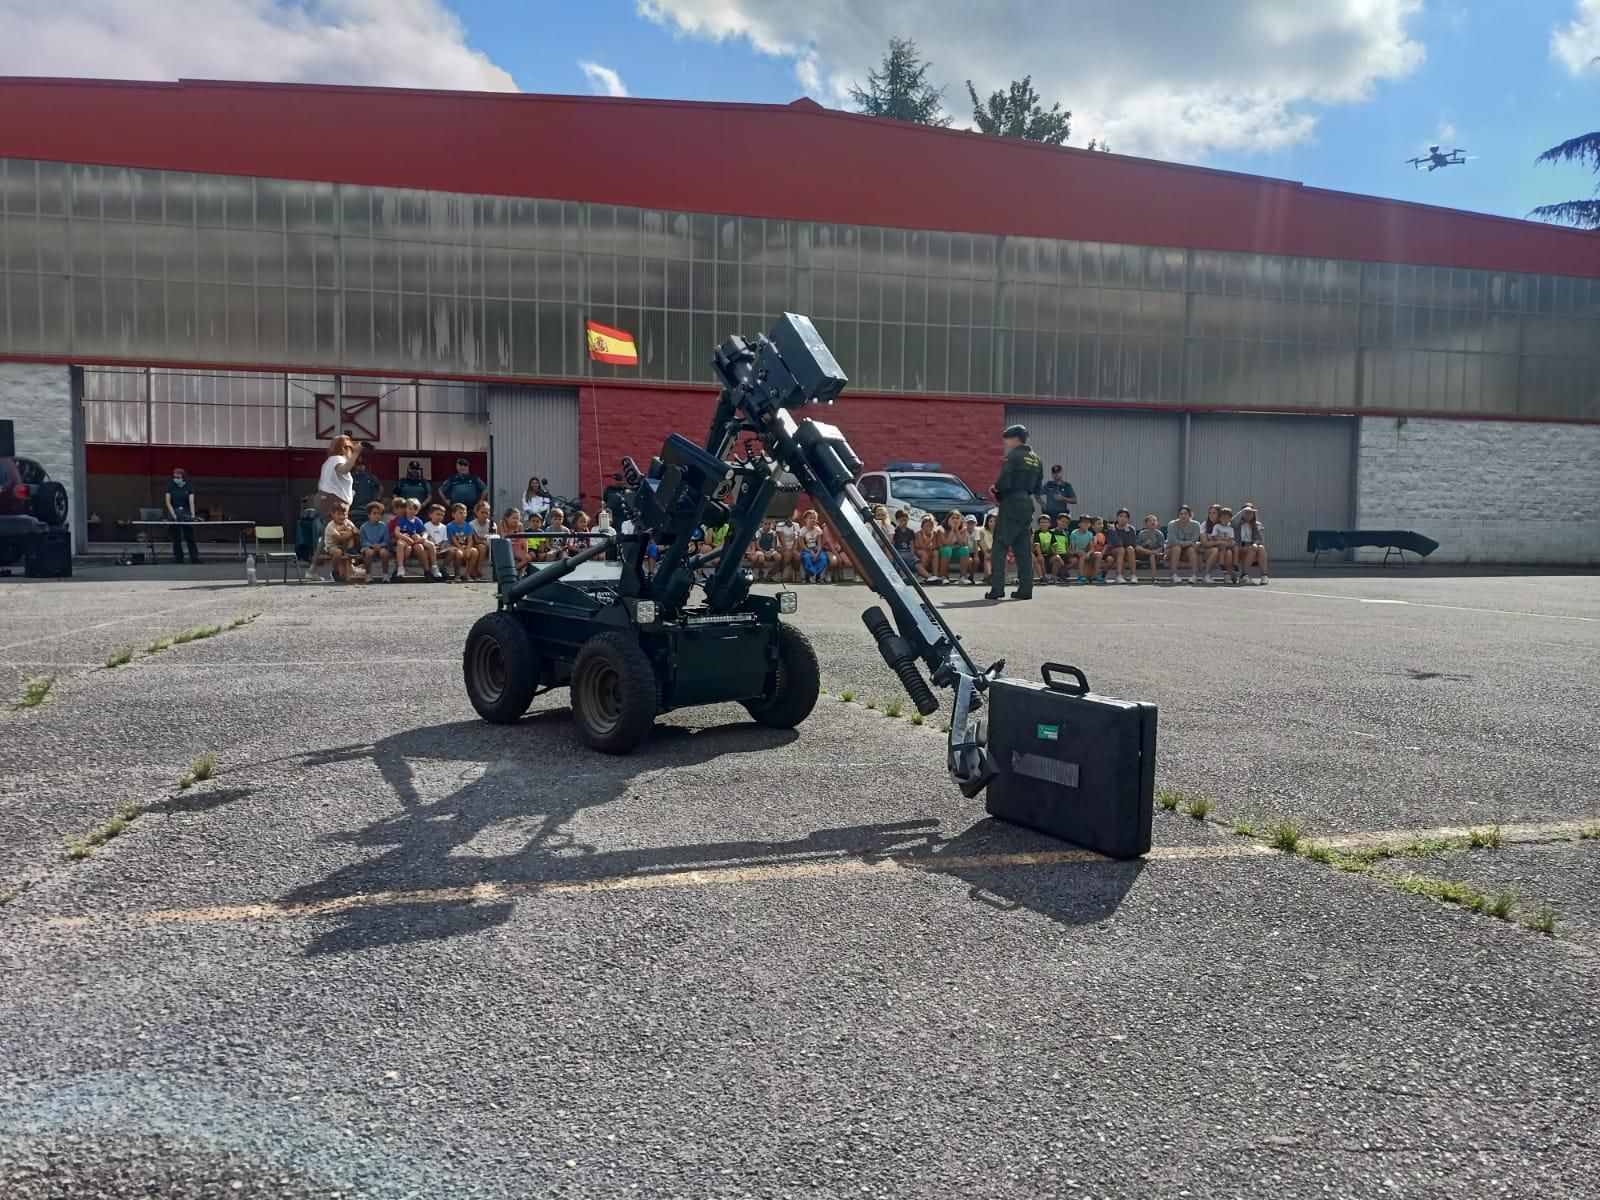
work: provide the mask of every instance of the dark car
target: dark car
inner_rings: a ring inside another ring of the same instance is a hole
[[[62,484],[50,480],[43,466],[30,458],[0,457],[0,566],[8,566],[22,559],[26,535],[43,530],[47,527],[65,525],[68,513],[68,495]]]

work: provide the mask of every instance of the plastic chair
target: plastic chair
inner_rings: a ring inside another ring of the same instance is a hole
[[[284,526],[278,525],[270,526],[258,525],[255,529],[256,547],[254,551],[258,559],[268,564],[277,562],[283,564],[282,582],[286,583],[289,564],[293,563],[298,564],[299,559],[297,553],[287,546]],[[276,550],[267,546],[267,542],[276,542]]]

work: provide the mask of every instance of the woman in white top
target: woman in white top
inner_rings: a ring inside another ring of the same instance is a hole
[[[550,497],[544,493],[541,481],[537,477],[529,479],[520,507],[524,521],[537,514],[542,520],[547,517],[551,506]]]
[[[348,507],[353,504],[354,492],[353,472],[362,452],[361,446],[348,436],[340,435],[331,440],[328,450],[328,455],[321,468],[315,502],[319,517],[325,522],[331,517],[333,504],[340,501]]]

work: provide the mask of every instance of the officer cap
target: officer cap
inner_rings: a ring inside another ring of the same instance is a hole
[[[1004,429],[1002,436],[1008,438],[1014,437],[1026,441],[1029,436],[1027,426],[1020,424],[1013,424]]]

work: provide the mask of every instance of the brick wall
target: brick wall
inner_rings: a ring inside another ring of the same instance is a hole
[[[61,483],[67,490],[72,509],[70,524],[81,531],[84,514],[79,510],[73,438],[73,410],[70,367],[57,365],[0,362],[0,418],[13,420],[17,455],[40,461],[51,479]]]
[[[1363,528],[1410,528],[1435,539],[1441,545],[1429,561],[1467,563],[1531,563],[1600,565],[1600,426],[1425,419],[1365,418],[1361,420],[1357,523]],[[1364,552],[1362,558],[1382,557]]]
[[[956,473],[982,494],[993,481],[1001,458],[1000,434],[1005,424],[1005,402],[997,400],[879,397],[852,397],[848,393],[832,408],[809,408],[806,414],[838,427],[869,469],[879,469],[889,460],[931,460]],[[597,498],[624,455],[632,455],[642,468],[658,452],[667,435],[676,432],[702,443],[715,409],[716,393],[710,389],[669,389],[602,386],[579,389],[580,488]]]

